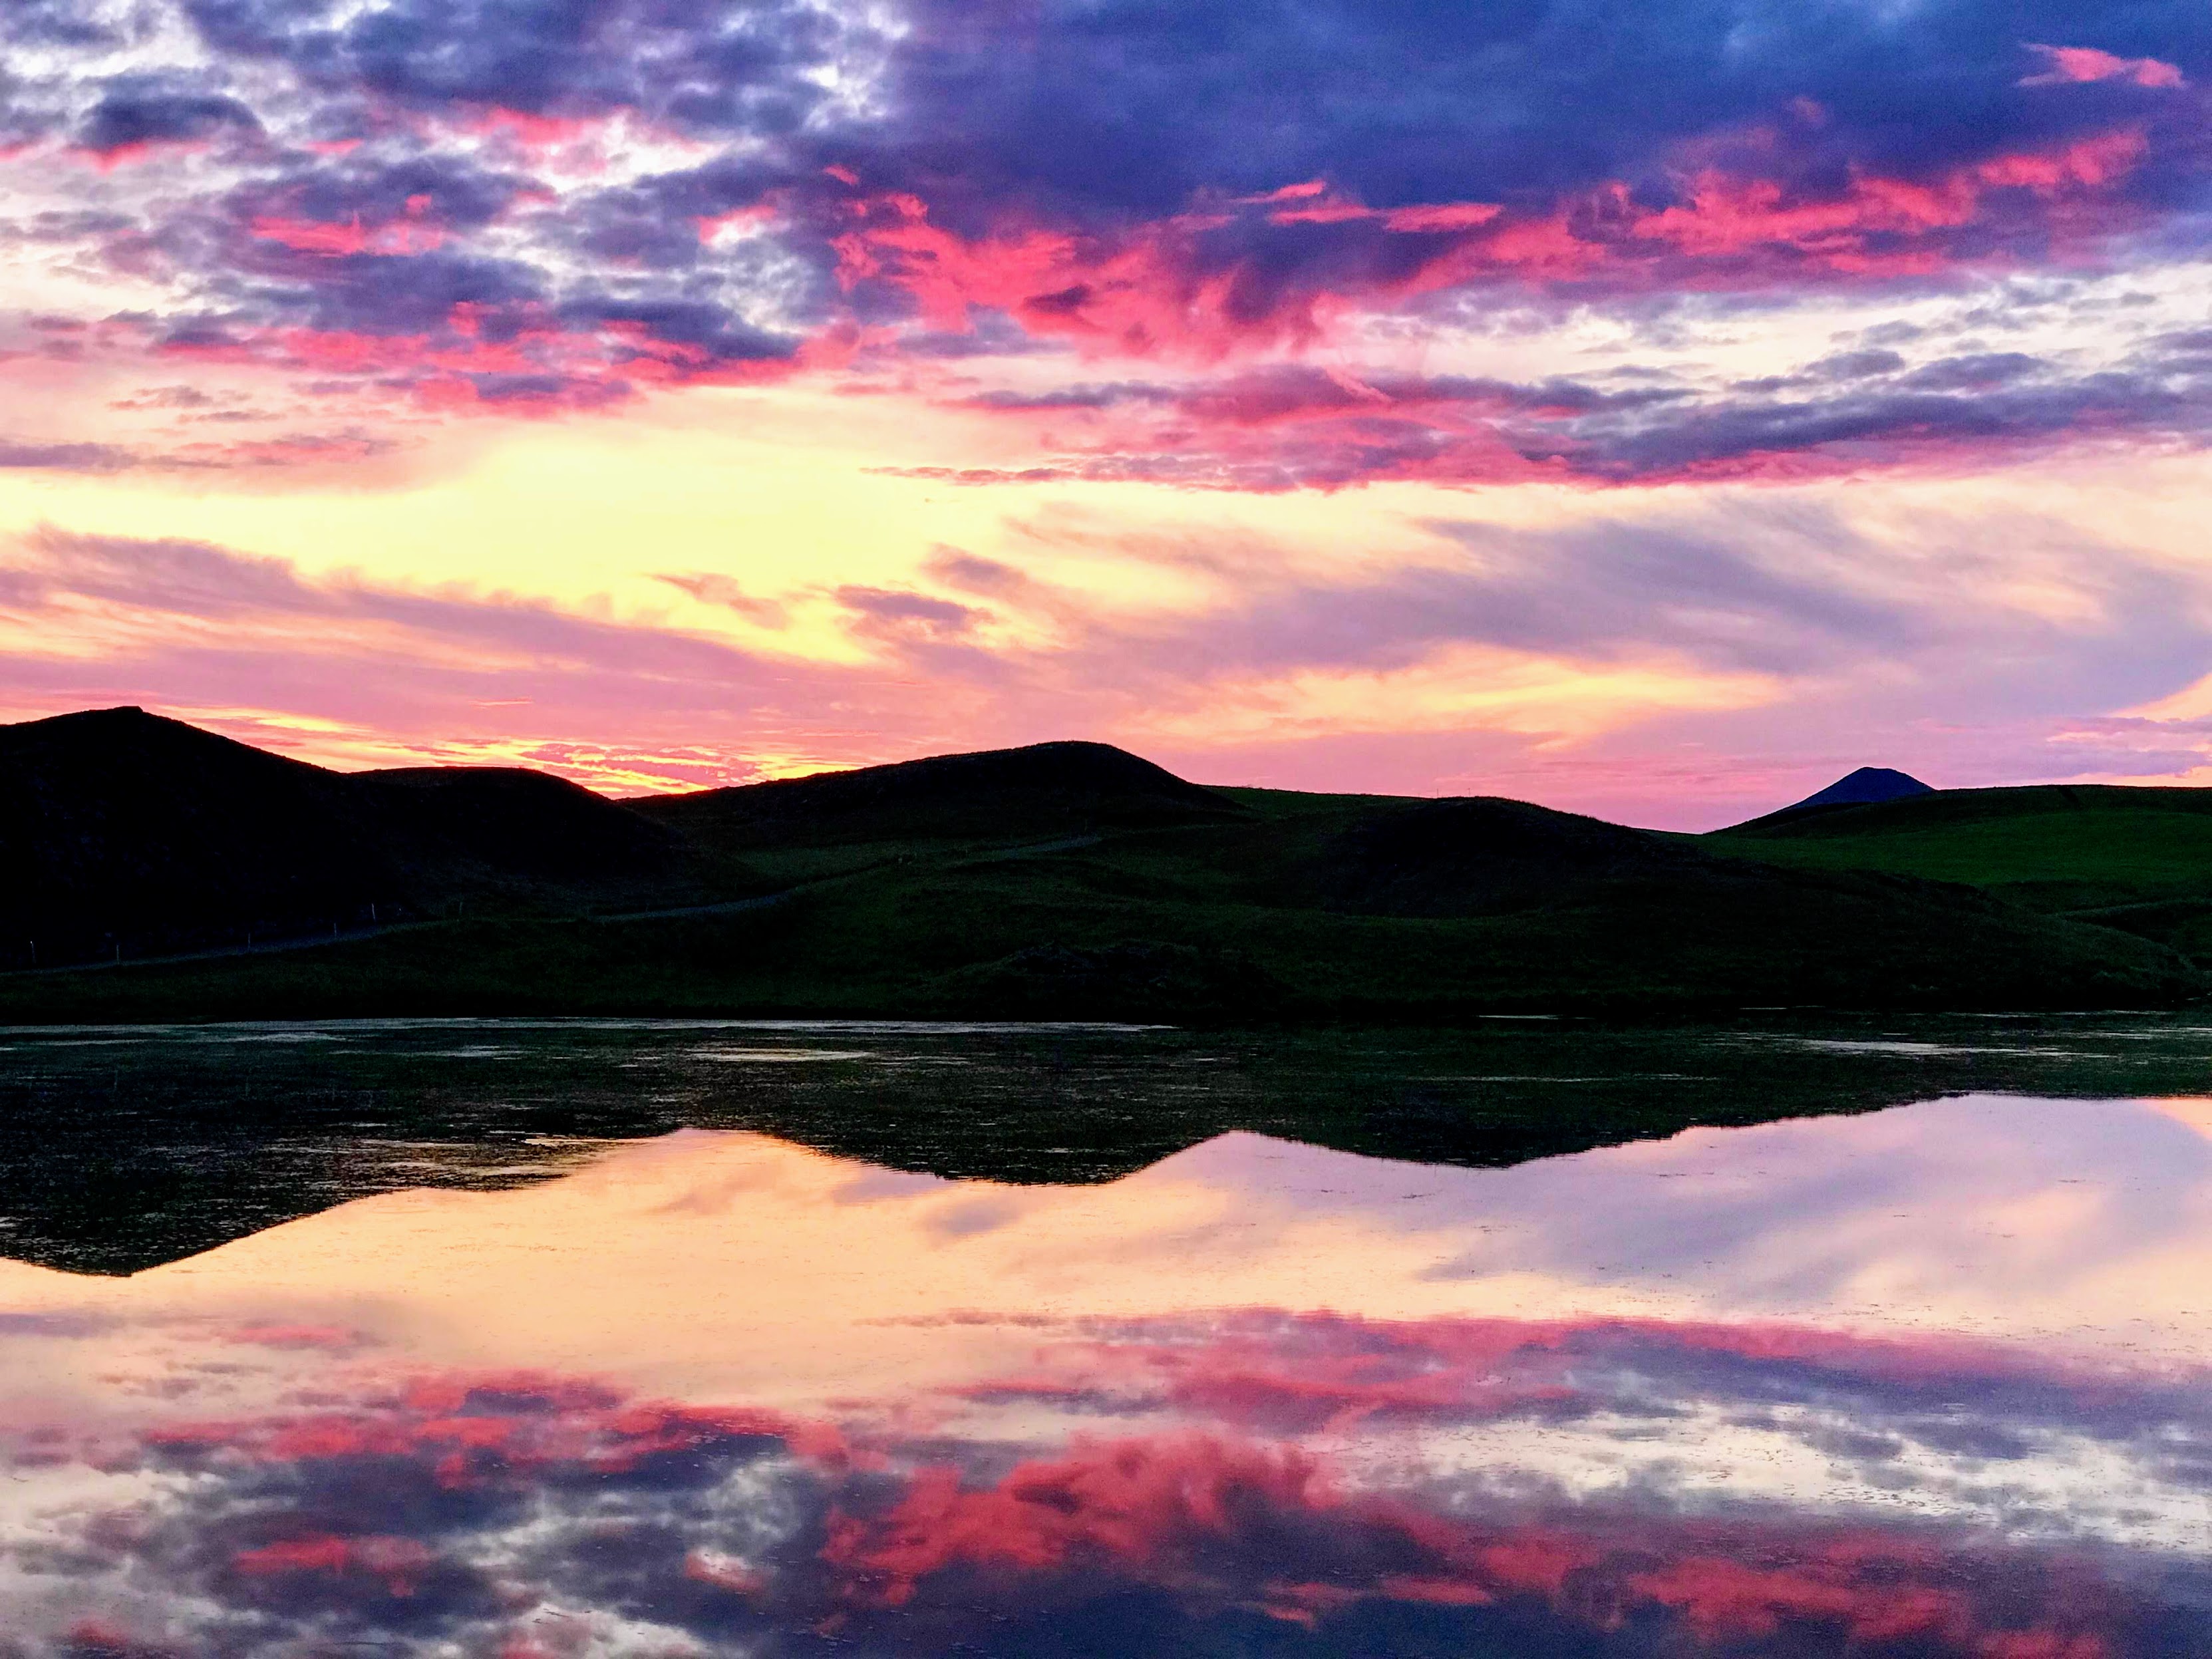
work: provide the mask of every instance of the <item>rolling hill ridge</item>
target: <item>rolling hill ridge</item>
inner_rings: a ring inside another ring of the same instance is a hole
[[[1515,801],[1318,795],[1199,786],[1108,744],[1063,742],[620,803],[531,771],[470,768],[335,774],[133,710],[107,710],[0,729],[0,854],[14,924],[78,940],[78,960],[123,958],[105,970],[0,974],[0,1019],[490,1012],[642,1012],[1140,1018],[1185,1023],[1305,1018],[1451,1020],[1488,1011],[1638,1012],[1797,1004],[1954,1008],[2167,1004],[2198,994],[2205,975],[2183,951],[2137,929],[2026,903],[1995,885],[1869,855],[1900,843],[1863,814],[1969,813],[1965,791],[1843,807],[1700,838],[1657,834]],[[318,948],[235,953],[241,919],[322,933]],[[134,966],[131,959],[197,949],[216,955]]]
[[[98,955],[120,940],[135,954],[221,945],[257,933],[263,938],[441,915],[471,896],[566,908],[587,894],[659,890],[682,880],[689,852],[676,832],[568,781],[525,769],[422,769],[343,774],[306,764],[129,707],[0,727],[0,963],[36,942],[49,964]]]

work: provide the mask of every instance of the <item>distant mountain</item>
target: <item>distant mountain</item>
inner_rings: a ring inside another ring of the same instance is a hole
[[[1863,766],[1784,810],[1792,811],[1817,806],[1875,804],[1901,798],[1936,793],[1933,787],[1897,769]]]
[[[343,774],[292,760],[134,708],[119,707],[0,727],[0,963],[26,958],[34,940],[46,965],[100,951],[111,938],[124,939],[131,953],[221,944],[313,927],[426,916],[469,896],[574,901],[581,887],[662,883],[679,872],[684,850],[672,831],[575,785],[526,769],[452,768]]]
[[[1888,768],[1862,767],[1805,799],[1734,827],[1739,829],[1782,824],[1806,816],[1847,807],[1875,805],[1942,793],[1907,774]]]

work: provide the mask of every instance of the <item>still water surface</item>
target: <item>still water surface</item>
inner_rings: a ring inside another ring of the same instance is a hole
[[[1,1200],[21,1243],[0,1273],[0,1656],[448,1656],[550,1659],[709,1655],[1948,1656],[2021,1659],[2212,1654],[2212,1033],[2174,1019],[1624,1032],[1522,1027],[1468,1034],[1229,1039],[1124,1030],[452,1024],[0,1035],[17,1140],[0,1144]],[[1594,1120],[1646,1138],[1524,1159]],[[146,1261],[89,1261],[100,1206]],[[195,1204],[222,1243],[186,1249]]]

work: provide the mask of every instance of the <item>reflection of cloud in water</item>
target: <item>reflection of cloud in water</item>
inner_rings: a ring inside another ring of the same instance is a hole
[[[174,1402],[130,1431],[18,1429],[8,1460],[18,1496],[0,1522],[0,1600],[11,1635],[71,1656],[321,1652],[329,1644],[383,1643],[404,1654],[580,1655],[859,1652],[1446,1651],[1526,1654],[1905,1654],[2075,1659],[2188,1652],[2203,1538],[2127,1554],[2085,1539],[2024,1540],[2021,1528],[1624,1482],[1597,1496],[1420,1452],[1418,1437],[1372,1456],[1392,1427],[1515,1424],[1521,1439],[1562,1427],[1621,1443],[1820,1400],[1871,1413],[1833,1456],[1888,1457],[1885,1433],[1919,1420],[1980,1434],[1982,1458],[2022,1463],[2034,1434],[2171,1448],[2201,1437],[2212,1400],[2200,1384],[2056,1374],[1963,1345],[1860,1344],[1812,1332],[1471,1325],[1382,1329],[1347,1322],[1250,1318],[1225,1329],[1090,1330],[1064,1358],[1134,1345],[1175,1399],[1119,1395],[1107,1425],[1033,1441],[909,1428],[863,1412],[853,1425],[738,1407],[670,1404],[547,1374],[469,1375],[342,1363],[321,1376],[297,1366],[260,1413],[205,1416]],[[1374,1422],[1301,1436],[1332,1389]],[[1042,1374],[1005,1386],[1066,1409]],[[1955,1400],[1987,1384],[1969,1425]]]
[[[1416,1167],[1232,1134],[1095,1188],[1020,1188],[879,1171],[752,1136],[687,1133],[618,1148],[575,1176],[517,1193],[405,1193],[356,1203],[120,1282],[0,1265],[0,1656],[389,1653],[533,1659],[797,1652],[1490,1654],[2116,1659],[2212,1651],[2212,1382],[2206,1373],[2211,1150],[2195,1102],[2106,1104],[1986,1099],[1680,1137],[1497,1171]]]
[[[1436,1278],[1491,1282],[1533,1272],[1588,1291],[1598,1287],[1706,1307],[2018,1330],[2128,1326],[2130,1340],[2172,1339],[2195,1351],[2212,1332],[2193,1277],[2212,1265],[2212,1139],[2169,1103],[2091,1103],[1982,1097],[1869,1114],[1689,1133],[1498,1170],[1440,1169],[1360,1159],[1249,1136],[1226,1136],[1169,1160],[1139,1180],[1178,1175],[1266,1194],[1309,1224],[1332,1214],[1397,1237],[1472,1235],[1425,1271]]]

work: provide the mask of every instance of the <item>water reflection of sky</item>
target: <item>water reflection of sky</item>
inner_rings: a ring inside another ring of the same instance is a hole
[[[751,1135],[688,1133],[623,1149],[556,1182],[507,1193],[403,1193],[359,1201],[121,1281],[0,1263],[0,1656],[376,1654],[548,1659],[784,1653],[1968,1656],[1999,1659],[2212,1653],[2212,1103],[1964,1098],[1865,1115],[1704,1132],[1499,1170],[1393,1164],[1238,1133],[1094,1188],[1013,1188],[884,1171]]]

